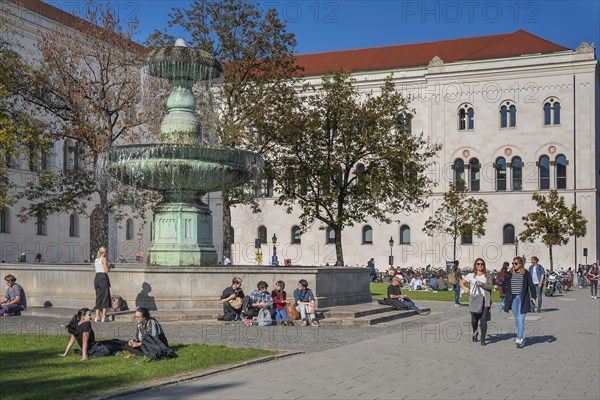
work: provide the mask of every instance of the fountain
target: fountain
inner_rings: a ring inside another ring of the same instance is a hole
[[[217,264],[217,254],[212,243],[212,217],[208,206],[201,201],[201,197],[208,192],[219,191],[241,185],[256,176],[262,165],[262,158],[256,153],[212,145],[203,138],[201,121],[196,112],[196,100],[192,92],[193,83],[218,78],[222,75],[222,67],[216,59],[204,51],[187,47],[182,39],[178,39],[173,47],[152,49],[146,57],[147,70],[150,75],[168,80],[173,87],[166,103],[168,111],[160,126],[161,144],[122,146],[115,147],[106,152],[105,168],[115,178],[127,184],[160,192],[164,200],[154,209],[153,238],[148,254],[149,265],[174,266],[204,266]]]

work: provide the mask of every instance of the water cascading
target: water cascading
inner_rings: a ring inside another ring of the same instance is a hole
[[[196,82],[212,80],[223,75],[221,65],[213,56],[201,50],[187,47],[182,39],[177,39],[174,47],[156,48],[150,51],[146,58],[147,74],[167,80],[173,85],[166,103],[167,112],[160,126],[160,144],[120,146],[112,148],[104,154],[104,166],[112,176],[128,185],[158,191],[163,195],[163,201],[155,207],[153,221],[153,238],[148,254],[149,265],[174,266],[200,266],[217,264],[217,257],[212,238],[212,218],[210,209],[201,199],[204,194],[238,186],[256,177],[262,167],[263,161],[259,154],[210,144],[202,137],[202,122],[196,111],[196,99],[191,90]]]

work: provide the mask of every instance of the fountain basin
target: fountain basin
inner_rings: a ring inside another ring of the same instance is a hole
[[[263,161],[261,156],[255,153],[237,149],[199,145],[150,144],[115,147],[106,152],[108,173],[127,184],[154,190],[176,190],[206,192],[217,191],[241,185],[254,177],[262,167]]]
[[[219,62],[209,53],[200,49],[185,47],[187,46],[174,46],[176,47],[154,48],[146,55],[146,63],[149,73],[154,76],[170,80],[181,80],[204,81],[220,77],[222,74],[222,68]]]

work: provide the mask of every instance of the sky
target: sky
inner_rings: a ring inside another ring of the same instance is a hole
[[[451,1],[351,0],[323,1],[313,0],[266,0],[259,3],[264,7],[271,7],[277,10],[281,18],[287,21],[288,31],[295,33],[297,40],[296,52],[300,54],[424,42],[513,32],[522,29],[562,46],[574,49],[583,41],[600,45],[600,1],[489,1],[467,0]],[[140,22],[140,33],[135,39],[141,42],[156,29],[167,28],[168,14],[173,6],[186,7],[191,1],[175,0],[113,0],[111,4],[125,20],[136,16]],[[46,1],[69,12],[81,2],[76,0]],[[187,33],[173,29],[168,33],[185,38]]]

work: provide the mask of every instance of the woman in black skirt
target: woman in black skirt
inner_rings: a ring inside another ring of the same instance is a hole
[[[94,266],[96,272],[94,281],[94,285],[96,294],[95,315],[95,322],[98,322],[100,317],[100,309],[102,309],[102,322],[106,322],[106,315],[107,309],[111,307],[110,281],[108,275],[110,269],[114,268],[114,264],[109,265],[106,256],[107,248],[102,245],[98,251]]]

